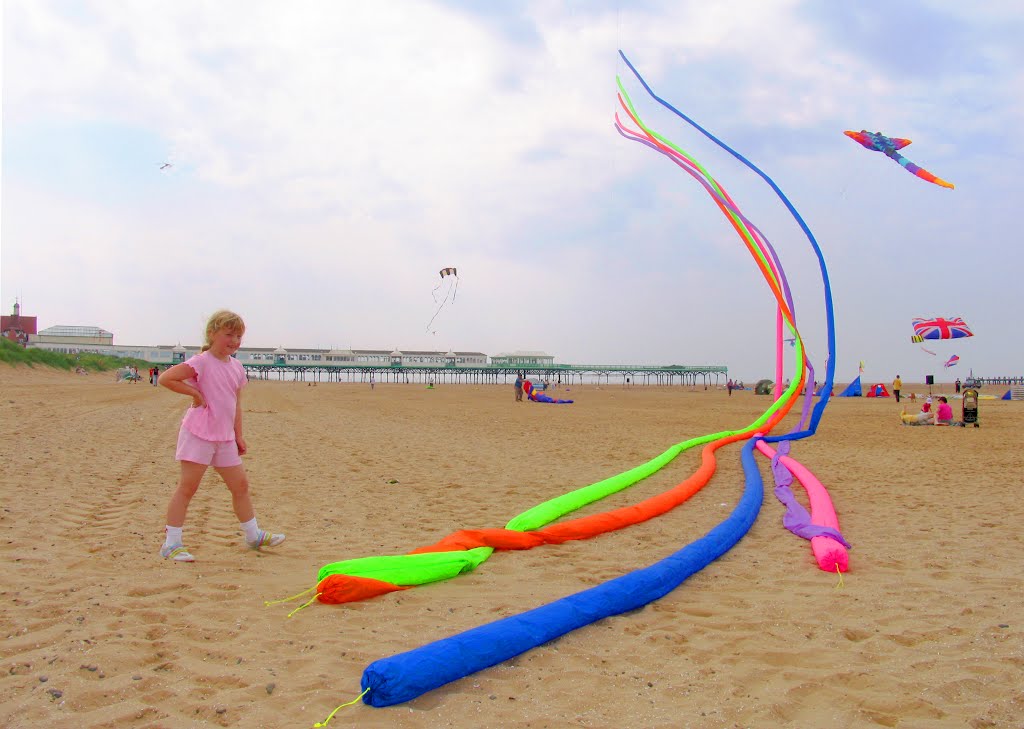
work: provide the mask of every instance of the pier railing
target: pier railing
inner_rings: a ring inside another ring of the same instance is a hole
[[[373,377],[375,382],[427,382],[496,384],[509,381],[519,375],[543,379],[554,384],[575,384],[620,382],[625,385],[650,385],[697,384],[698,380],[706,386],[728,376],[728,368],[723,365],[666,365],[662,366],[629,364],[535,365],[407,365],[352,363],[242,363],[250,378],[306,381],[367,382]]]
[[[997,377],[974,377],[972,378],[974,382],[982,384],[991,384],[1024,385],[1024,376],[1001,376]]]

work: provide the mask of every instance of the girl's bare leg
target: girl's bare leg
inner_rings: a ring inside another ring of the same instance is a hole
[[[232,496],[233,508],[240,523],[244,523],[253,519],[255,515],[249,491],[249,482],[243,465],[215,469],[223,479]]]
[[[168,505],[166,521],[167,526],[182,527],[185,521],[188,505],[195,494],[208,467],[207,465],[186,461],[181,461],[181,473],[178,487],[172,496]]]

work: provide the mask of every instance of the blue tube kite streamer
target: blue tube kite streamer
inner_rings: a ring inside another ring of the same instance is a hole
[[[598,620],[637,609],[668,594],[688,578],[728,551],[749,531],[759,512],[763,498],[763,482],[753,454],[757,437],[749,440],[742,449],[741,460],[745,475],[745,488],[739,503],[729,516],[704,536],[656,563],[594,587],[523,613],[496,621],[397,655],[375,661],[365,669],[361,681],[365,702],[378,708],[406,702],[436,688],[512,658],[524,652]]]
[[[766,437],[767,442],[801,439],[813,435],[828,403],[834,381],[835,365],[835,329],[833,305],[830,282],[822,252],[813,234],[795,207],[774,181],[756,165],[667,101],[656,94],[625,55],[623,51],[619,50],[619,55],[633,74],[652,98],[701,133],[711,141],[729,153],[764,180],[776,194],[796,221],[810,243],[817,257],[824,287],[826,311],[827,345],[828,349],[826,367],[825,384],[822,389],[823,394],[814,408],[809,427],[804,431],[782,435]]]

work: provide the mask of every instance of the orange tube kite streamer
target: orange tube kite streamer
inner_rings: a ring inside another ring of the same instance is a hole
[[[749,429],[706,444],[701,452],[701,463],[693,474],[672,488],[635,504],[601,513],[575,519],[541,529],[525,531],[497,528],[456,531],[436,543],[413,550],[410,555],[474,550],[481,547],[498,550],[523,550],[546,544],[556,544],[589,538],[637,524],[664,514],[688,500],[709,482],[716,469],[715,451],[725,445],[752,437],[755,432],[768,432],[786,416],[797,399],[789,398],[763,426]],[[317,601],[328,604],[337,604],[367,599],[409,587],[381,580],[339,573],[327,575],[317,585]],[[802,377],[797,392],[803,386]]]

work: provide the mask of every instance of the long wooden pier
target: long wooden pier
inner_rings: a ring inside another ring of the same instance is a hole
[[[294,380],[304,382],[369,382],[371,375],[379,383],[496,384],[507,384],[518,375],[547,381],[554,385],[573,385],[588,382],[630,385],[698,385],[721,384],[721,378],[728,378],[728,367],[721,365],[684,366],[680,365],[657,366],[635,365],[553,365],[531,366],[521,365],[421,366],[348,364],[242,363],[250,379],[271,380]]]
[[[993,384],[1024,385],[1024,376],[1002,376],[998,377],[981,377],[965,378],[968,379],[973,379],[974,382],[982,384]]]

